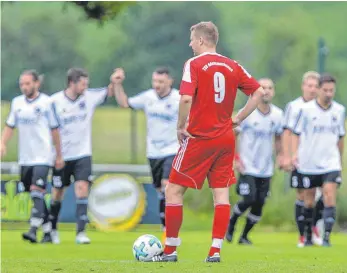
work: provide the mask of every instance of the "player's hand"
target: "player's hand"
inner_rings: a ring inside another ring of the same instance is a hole
[[[65,166],[65,163],[62,157],[60,156],[56,158],[55,165],[55,169],[60,170]]]
[[[292,158],[292,168],[296,168],[297,170],[299,163],[298,162],[298,158],[297,154],[294,154]]]
[[[240,160],[242,159],[238,159],[234,161],[234,168],[238,173],[243,174],[245,170],[245,167],[242,161]]]
[[[180,145],[182,146],[185,139],[188,138],[194,138],[191,134],[190,135],[186,129],[178,129],[177,132],[177,137]]]
[[[232,118],[232,122],[233,128],[234,129],[237,127],[241,124],[241,120],[236,116],[237,117]]]
[[[282,155],[278,155],[276,158],[276,165],[280,168],[278,169],[283,169],[283,160],[284,156]]]
[[[116,68],[110,78],[110,82],[113,84],[120,84],[124,81],[125,77],[125,74],[123,69],[121,68],[117,68],[117,70]]]
[[[3,158],[6,154],[7,153],[7,149],[6,145],[2,144],[0,146],[0,150],[1,158]]]
[[[289,172],[293,170],[293,163],[292,159],[288,156],[282,156],[282,158],[280,162],[279,163],[279,167],[284,170],[284,171]]]

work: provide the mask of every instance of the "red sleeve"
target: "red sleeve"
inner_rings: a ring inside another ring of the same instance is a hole
[[[260,86],[260,85],[241,65],[237,63],[237,64],[239,68],[239,83],[238,88],[242,90],[242,92],[246,94],[248,96],[252,95]]]
[[[197,88],[197,71],[194,65],[191,60],[188,60],[185,65],[184,68],[183,75],[180,87],[180,94],[183,95],[187,95],[194,96],[195,93]]]

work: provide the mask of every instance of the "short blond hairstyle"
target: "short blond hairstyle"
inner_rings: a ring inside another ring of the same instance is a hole
[[[302,83],[304,83],[307,79],[312,78],[317,80],[318,82],[320,78],[320,74],[318,72],[314,71],[309,71],[305,73],[304,74],[302,78]]]
[[[219,37],[219,32],[217,27],[213,22],[209,21],[210,22],[201,22],[191,27],[190,30],[192,33],[194,30],[194,33],[203,36],[206,40],[206,41],[215,46],[217,45]]]

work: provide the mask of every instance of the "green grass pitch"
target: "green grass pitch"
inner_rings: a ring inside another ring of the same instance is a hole
[[[140,272],[272,272],[313,272],[317,273],[321,272],[328,273],[347,272],[347,234],[332,234],[333,248],[314,247],[297,249],[296,244],[297,235],[293,233],[266,233],[256,232],[251,236],[255,245],[251,247],[225,243],[222,250],[222,264],[207,264],[203,262],[207,254],[210,243],[210,231],[185,231],[181,232],[182,245],[179,249],[179,262],[175,264],[149,263],[143,263],[135,261],[132,255],[132,245],[136,238],[146,232],[104,233],[93,231],[88,232],[92,241],[92,245],[76,245],[74,241],[75,235],[73,231],[60,231],[62,241],[60,245],[35,245],[22,241],[20,231],[10,231],[2,230],[2,252],[2,273],[50,272]],[[161,237],[159,232],[148,232],[154,235]]]

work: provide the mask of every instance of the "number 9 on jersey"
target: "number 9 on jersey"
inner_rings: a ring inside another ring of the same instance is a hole
[[[225,78],[223,74],[219,72],[215,72],[214,75],[214,83],[215,97],[215,101],[216,103],[220,103],[224,100],[225,94]]]

